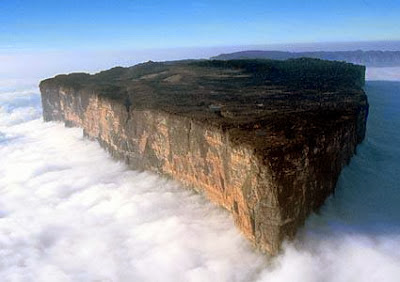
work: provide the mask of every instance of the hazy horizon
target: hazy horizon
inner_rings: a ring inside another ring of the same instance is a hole
[[[52,50],[9,50],[0,52],[0,75],[4,78],[19,78],[25,76],[34,77],[38,79],[42,79],[62,73],[77,72],[87,72],[91,73],[96,72],[117,66],[130,66],[150,60],[155,61],[159,61],[189,59],[204,59],[224,53],[235,52],[249,50],[272,50],[297,52],[310,51],[341,51],[364,50],[400,51],[400,41],[365,41],[363,42],[329,42],[313,43],[269,44],[234,46],[224,46],[180,48],[172,48],[103,50],[94,49],[92,50],[72,50],[68,51]]]
[[[186,1],[180,0],[169,2],[154,0],[149,0],[144,3],[125,0],[118,1],[100,0],[95,2],[71,0],[67,1],[49,1],[43,0],[33,1],[22,0],[14,1],[6,0],[0,2],[0,76],[15,77],[36,73],[39,79],[59,73],[83,71],[93,72],[119,65],[126,66],[149,60],[159,61],[194,58],[206,58],[224,53],[251,49],[296,51],[373,49],[384,50],[400,50],[400,22],[398,18],[400,11],[400,4],[394,0],[383,0],[378,2],[369,0],[308,1],[280,0],[265,1],[257,0],[249,1],[229,0],[217,1],[206,0]]]

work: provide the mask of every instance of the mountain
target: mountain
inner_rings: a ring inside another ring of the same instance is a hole
[[[334,190],[340,172],[355,152],[356,146],[364,139],[368,109],[367,98],[363,90],[365,67],[346,63],[303,58],[284,61],[260,60],[150,62],[127,68],[119,67],[93,75],[81,73],[57,76],[40,82],[44,121],[63,121],[68,126],[83,127],[85,136],[96,140],[116,158],[124,161],[133,169],[145,169],[168,176],[205,194],[209,199],[230,211],[235,222],[244,235],[259,248],[272,254],[277,254],[284,239],[292,239],[310,213],[318,209]]]
[[[245,51],[223,54],[213,57],[210,59],[221,60],[244,59],[265,59],[282,60],[305,57],[334,61],[343,61],[351,63],[364,65],[370,67],[389,67],[400,66],[400,51],[364,51],[360,50],[352,51],[334,51],[330,52],[326,51],[304,52],[267,51],[257,50],[248,50],[250,51]]]

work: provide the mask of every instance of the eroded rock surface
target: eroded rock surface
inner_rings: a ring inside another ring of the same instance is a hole
[[[129,68],[115,68],[95,75],[81,74],[62,75],[41,82],[44,121],[63,121],[68,126],[81,126],[86,136],[96,140],[116,158],[123,160],[133,169],[144,169],[167,175],[205,194],[209,199],[230,211],[239,229],[259,248],[272,254],[277,253],[283,240],[292,238],[310,213],[319,208],[333,191],[342,167],[348,163],[357,146],[364,138],[368,105],[366,96],[361,87],[363,83],[365,68],[348,64],[302,59],[289,62],[261,61],[188,61],[157,63],[150,62]]]

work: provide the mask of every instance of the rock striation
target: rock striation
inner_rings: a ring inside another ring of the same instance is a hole
[[[123,160],[133,169],[144,169],[172,177],[185,185],[205,194],[210,200],[230,211],[236,224],[245,236],[258,248],[271,254],[278,253],[283,240],[292,238],[310,213],[318,209],[333,191],[342,167],[347,164],[365,135],[368,106],[367,98],[363,90],[365,67],[350,64],[308,59],[298,59],[285,61],[254,60],[150,62],[127,68],[119,67],[93,75],[81,73],[57,76],[40,82],[44,121],[63,121],[68,126],[82,127],[85,136],[99,141],[116,159]]]

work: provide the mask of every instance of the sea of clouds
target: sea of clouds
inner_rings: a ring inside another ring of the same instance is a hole
[[[391,67],[381,68],[374,67],[370,68],[367,68],[366,73],[366,79],[368,80],[379,81],[400,81],[400,67]]]
[[[368,82],[366,88],[371,105],[371,111],[367,137],[349,166],[344,169],[339,181],[335,196],[330,198],[319,212],[310,217],[294,242],[286,243],[281,256],[271,259],[255,251],[236,229],[229,214],[205,200],[202,196],[182,187],[178,184],[153,174],[128,170],[124,164],[114,161],[97,143],[84,139],[80,129],[66,128],[60,123],[43,123],[41,119],[41,103],[36,81],[0,79],[0,281],[316,281],[400,281],[400,199],[399,186],[400,164],[399,135],[396,130],[400,125],[400,82]],[[400,69],[368,70],[369,79],[400,78]]]

